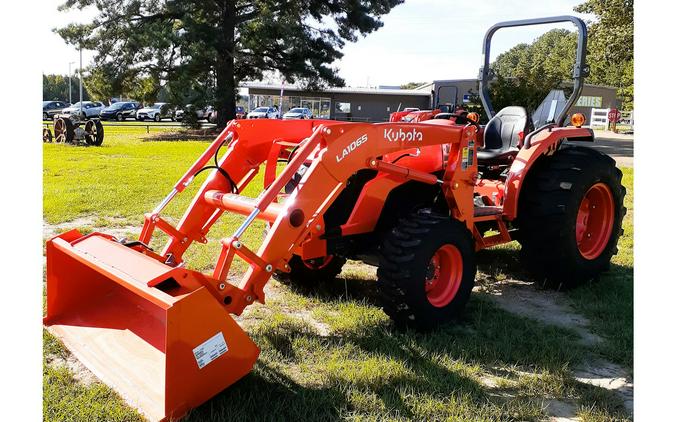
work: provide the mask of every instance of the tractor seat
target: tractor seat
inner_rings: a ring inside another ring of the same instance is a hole
[[[523,107],[515,106],[510,106],[502,109],[489,121],[485,127],[483,136],[484,142],[484,147],[478,149],[477,157],[479,165],[495,165],[510,164],[517,154],[524,138],[527,133],[529,118],[526,111]]]

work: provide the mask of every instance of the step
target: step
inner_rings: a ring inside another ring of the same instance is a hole
[[[502,214],[503,210],[503,207],[497,206],[484,206],[482,207],[475,207],[474,210],[474,217],[482,217],[489,216],[498,215]]]

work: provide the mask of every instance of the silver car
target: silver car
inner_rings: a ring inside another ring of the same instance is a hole
[[[307,108],[293,108],[283,115],[283,120],[296,119],[312,119],[313,117],[312,112]]]
[[[247,114],[247,119],[279,119],[279,114],[277,107],[258,107],[253,110]]]
[[[78,116],[82,118],[95,118],[99,117],[101,111],[105,106],[102,102],[83,101],[80,109],[80,101],[62,110],[61,114],[71,116],[69,115],[74,115]],[[81,108],[82,115],[80,115],[80,110]]]

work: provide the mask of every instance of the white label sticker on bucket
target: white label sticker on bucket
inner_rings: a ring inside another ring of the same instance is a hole
[[[219,332],[192,350],[200,370],[202,368],[228,351],[228,348],[223,336],[222,332]]]

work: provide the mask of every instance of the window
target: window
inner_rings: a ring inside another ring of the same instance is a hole
[[[350,113],[351,111],[351,103],[337,102],[336,101],[335,111],[341,113]]]

